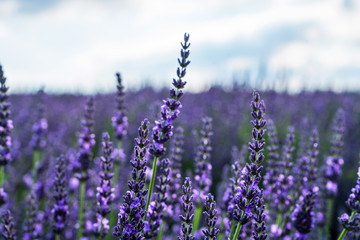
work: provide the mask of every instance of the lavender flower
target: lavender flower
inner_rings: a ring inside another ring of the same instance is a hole
[[[292,177],[291,172],[294,159],[293,152],[294,154],[295,146],[294,148],[295,142],[294,129],[291,125],[288,129],[288,132],[286,140],[286,144],[284,145],[283,152],[282,160],[278,162],[278,167],[276,181],[274,185],[273,194],[271,200],[271,209],[273,209],[276,214],[276,221],[278,232],[272,237],[283,237],[289,234],[291,229],[289,223],[291,223],[291,216],[290,218],[291,209],[294,203],[293,197],[291,193],[294,183],[293,175]]]
[[[77,176],[79,180],[84,182],[89,178],[88,173],[92,159],[92,148],[95,144],[95,134],[91,131],[93,131],[94,120],[94,100],[91,96],[87,101],[85,109],[84,117],[81,122],[82,127],[82,131],[79,136],[79,141],[80,149],[78,155],[78,160],[80,164],[80,172]]]
[[[160,176],[156,179],[158,179],[158,183],[155,187],[158,192],[155,193],[155,200],[150,203],[149,209],[147,213],[147,219],[145,223],[144,234],[146,239],[150,239],[157,236],[159,232],[161,223],[162,223],[163,213],[167,207],[165,203],[167,199],[167,188],[170,182],[169,173],[170,172],[168,159],[164,159],[160,161]]]
[[[192,223],[194,217],[193,210],[193,204],[192,199],[193,201],[192,191],[192,187],[191,182],[189,177],[185,178],[184,184],[182,187],[183,192],[182,201],[183,201],[182,206],[184,214],[179,216],[181,221],[182,221],[181,228],[181,232],[179,238],[178,236],[178,240],[195,240],[195,238],[191,235],[192,233],[193,228]]]
[[[114,188],[112,188],[112,180],[113,176],[112,165],[113,160],[112,155],[112,143],[110,142],[110,138],[108,133],[103,133],[103,143],[102,141],[103,148],[103,156],[100,158],[101,162],[101,167],[102,171],[100,174],[101,179],[100,186],[96,188],[97,192],[96,194],[97,200],[97,223],[94,224],[94,232],[96,236],[103,236],[107,235],[109,228],[107,217],[111,210],[111,204],[114,198]]]
[[[269,153],[268,154],[269,159],[268,160],[268,168],[264,177],[264,187],[265,185],[264,198],[268,201],[270,201],[270,198],[274,191],[274,186],[276,182],[276,179],[278,175],[279,167],[279,145],[278,147],[279,142],[278,140],[276,128],[274,123],[271,119],[267,119],[267,127],[269,140],[269,144],[267,148]]]
[[[92,148],[95,144],[95,136],[92,132],[94,123],[93,117],[94,111],[94,100],[91,96],[86,103],[84,117],[81,122],[83,130],[80,134],[79,140],[80,148],[78,155],[78,161],[80,165],[79,171],[76,175],[80,182],[80,194],[79,209],[79,213],[78,222],[79,220],[77,238],[80,239],[83,233],[83,225],[84,199],[86,191],[86,184],[85,184],[89,177],[90,166],[92,159]]]
[[[316,192],[316,188],[312,189],[310,189],[309,192],[305,193],[304,195],[300,197],[300,200],[295,209],[293,213],[293,225],[297,231],[294,237],[298,240],[306,239],[307,234],[309,234],[313,227],[314,223],[314,214],[313,209],[315,202]]]
[[[265,240],[267,237],[265,220],[266,218],[265,210],[265,206],[263,196],[263,191],[261,191],[259,195],[259,199],[257,203],[257,207],[255,208],[254,215],[254,219],[255,221],[253,235],[254,240]]]
[[[264,159],[263,150],[266,141],[263,138],[265,134],[264,128],[266,124],[266,120],[262,117],[265,113],[265,105],[262,99],[260,101],[260,96],[255,90],[253,93],[253,99],[251,103],[252,110],[251,114],[254,119],[250,122],[253,126],[252,134],[253,138],[249,144],[250,156],[250,163],[245,166],[242,173],[243,183],[239,191],[234,198],[234,204],[233,217],[235,221],[233,224],[230,235],[233,240],[237,239],[241,229],[241,226],[246,224],[252,219],[255,208],[259,199],[259,189],[258,184],[261,179],[260,173],[262,169],[262,163]],[[237,231],[234,234],[235,226]],[[236,226],[237,221],[237,228]]]
[[[9,119],[10,113],[10,104],[8,101],[8,97],[7,92],[9,88],[9,87],[6,86],[6,78],[4,77],[4,73],[2,69],[2,66],[0,64],[0,121],[0,166],[4,166],[8,164],[11,159],[10,153],[11,141],[12,143],[10,134],[13,127],[13,125],[12,120]],[[0,188],[2,187],[1,182],[2,179],[0,179]]]
[[[121,141],[126,134],[127,134],[128,120],[125,114],[126,114],[124,104],[124,88],[122,84],[122,79],[120,73],[116,73],[117,81],[117,110],[116,114],[112,118],[112,125],[115,131],[115,136],[118,141]]]
[[[344,111],[341,109],[339,109],[336,114],[333,128],[334,130],[333,138],[330,151],[331,155],[327,157],[326,164],[326,169],[324,173],[326,180],[327,178],[326,187],[328,197],[335,197],[337,193],[337,185],[342,172],[341,167],[344,162],[341,156],[342,149],[344,140],[344,133],[345,129],[344,122],[345,121],[344,116]]]
[[[0,207],[6,202],[7,196],[4,190],[3,185],[5,176],[5,172],[4,170],[5,166],[9,163],[11,159],[10,150],[12,140],[10,134],[13,127],[12,120],[9,119],[10,113],[10,105],[8,101],[8,97],[7,92],[9,88],[6,85],[6,78],[4,77],[4,73],[0,64],[0,123]]]
[[[3,227],[1,230],[1,235],[4,239],[5,240],[16,240],[16,236],[15,234],[13,218],[12,219],[11,212],[8,210],[6,210],[2,215],[2,219]]]
[[[171,153],[169,160],[170,168],[170,175],[169,173],[170,180],[168,190],[167,206],[172,207],[171,211],[167,211],[166,216],[171,218],[175,221],[177,221],[177,217],[180,213],[179,214],[180,208],[180,201],[178,197],[180,195],[181,183],[182,176],[181,175],[181,167],[182,163],[181,163],[183,151],[184,140],[183,129],[179,126],[175,131],[174,138],[170,153]]]
[[[206,217],[206,224],[207,228],[206,229],[202,231],[205,237],[204,239],[207,240],[216,240],[219,233],[219,229],[216,226],[217,220],[217,216],[216,203],[213,196],[209,193],[207,197],[206,198],[205,205],[205,209],[204,214]]]
[[[44,94],[45,94],[43,90],[39,90],[37,94],[38,102],[38,120],[33,124],[32,131],[33,132],[31,142],[30,144],[34,150],[35,151],[41,151],[46,147],[47,141],[46,143],[46,138],[48,130],[48,124],[47,120],[44,116],[44,109],[42,101],[43,103]]]
[[[141,124],[138,130],[138,138],[135,138],[134,157],[130,162],[133,168],[131,175],[131,179],[128,183],[129,191],[127,191],[124,197],[124,202],[121,206],[118,216],[118,223],[113,232],[113,235],[122,239],[144,239],[142,232],[144,227],[144,223],[143,219],[145,215],[145,196],[148,190],[144,190],[145,184],[145,176],[147,160],[146,159],[147,149],[149,142],[147,138],[149,133],[148,126],[149,128],[149,122],[146,118]]]
[[[23,240],[33,240],[38,239],[41,235],[42,230],[42,226],[38,218],[38,206],[36,197],[34,193],[33,193],[29,195],[28,204],[28,210],[27,214],[26,223],[24,227],[24,233]]]
[[[184,38],[184,43],[185,44],[181,43],[182,47],[181,52],[181,61],[179,58],[178,61],[180,66],[177,70],[178,80],[173,79],[173,83],[174,88],[170,90],[170,97],[163,101],[164,104],[161,106],[161,110],[160,114],[162,119],[155,121],[155,126],[152,130],[152,134],[153,140],[149,148],[149,152],[154,156],[153,162],[152,173],[146,205],[146,211],[150,203],[155,180],[157,164],[157,158],[165,154],[166,149],[164,148],[164,144],[168,141],[173,134],[173,128],[172,123],[178,116],[182,107],[180,100],[183,95],[183,89],[186,83],[186,81],[181,80],[186,74],[186,67],[191,63],[187,59],[190,53],[191,52],[187,49],[191,46],[188,42],[190,36],[185,33]]]
[[[53,232],[56,234],[60,234],[64,231],[65,227],[65,224],[67,217],[69,214],[67,198],[67,193],[65,189],[65,160],[64,156],[60,156],[57,160],[56,167],[56,172],[54,185],[55,191],[54,197],[55,201],[52,211],[54,221],[53,228]]]
[[[208,117],[204,117],[202,120],[202,128],[200,132],[201,136],[200,143],[198,147],[195,159],[196,164],[195,169],[195,183],[194,196],[196,200],[199,205],[204,202],[209,191],[212,183],[211,173],[212,167],[210,160],[211,155],[210,153],[212,149],[211,144],[211,136],[213,135],[212,128],[212,119]]]
[[[157,157],[163,156],[165,152],[164,143],[170,139],[173,134],[172,130],[173,128],[172,123],[178,116],[182,107],[180,100],[183,95],[183,91],[182,90],[187,83],[181,79],[186,75],[186,67],[191,63],[187,59],[189,56],[190,52],[188,49],[190,46],[189,39],[189,35],[185,33],[184,38],[184,43],[181,43],[182,47],[181,52],[181,61],[179,58],[178,61],[180,66],[177,70],[177,74],[178,80],[173,79],[173,83],[174,88],[170,90],[170,97],[163,101],[164,104],[161,107],[161,119],[155,121],[155,126],[152,131],[153,141],[150,147],[150,153]]]

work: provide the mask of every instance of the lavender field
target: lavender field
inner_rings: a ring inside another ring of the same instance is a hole
[[[156,91],[149,87],[136,91],[129,91],[123,87],[126,77],[117,72],[114,76],[114,93],[93,95],[49,94],[41,90],[36,94],[8,94],[9,85],[6,76],[6,69],[0,67],[0,206],[1,212],[0,239],[12,240],[17,239],[127,239],[131,240],[150,239],[257,239],[360,239],[360,171],[359,167],[360,139],[360,94],[350,92],[336,93],[329,91],[305,91],[295,94],[264,89],[255,89],[247,84],[235,85],[229,90],[214,85],[207,92],[187,93],[187,76],[191,74],[190,37],[185,34],[174,80],[169,76],[168,88]]]

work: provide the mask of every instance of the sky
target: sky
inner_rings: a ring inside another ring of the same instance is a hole
[[[354,0],[196,0],[60,0],[0,0],[0,63],[3,67],[12,93],[35,91],[43,87],[46,92],[57,93],[69,92],[78,93],[114,92],[116,84],[115,72],[121,72],[125,87],[135,89],[149,85],[156,88],[170,87],[172,79],[176,76],[177,61],[180,51],[180,43],[185,32],[190,33],[190,61],[186,78],[188,82],[187,89],[193,92],[205,91],[213,85],[231,86],[234,81],[241,83],[247,78],[253,88],[272,88],[280,91],[287,90],[295,93],[305,89],[309,90],[360,91],[360,3]]]

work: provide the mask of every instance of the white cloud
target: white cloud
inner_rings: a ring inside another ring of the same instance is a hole
[[[157,83],[171,78],[175,65],[164,66],[164,62],[172,61],[178,57],[179,45],[183,32],[191,32],[192,52],[203,46],[224,46],[239,41],[239,48],[247,48],[240,43],[260,45],[267,43],[267,34],[272,34],[271,30],[286,25],[295,28],[300,25],[305,26],[300,38],[287,41],[269,43],[269,55],[264,54],[269,63],[269,72],[275,72],[285,67],[290,68],[299,79],[304,77],[329,79],[340,69],[348,67],[360,68],[360,32],[356,24],[360,21],[360,11],[355,7],[352,11],[344,10],[341,0],[319,0],[295,1],[275,0],[263,1],[259,4],[248,0],[239,1],[235,0],[223,1],[214,0],[202,1],[178,1],[156,0],[152,1],[128,0],[119,1],[115,0],[102,1],[96,0],[64,0],[46,10],[35,13],[27,14],[18,11],[19,7],[16,1],[7,0],[0,2],[0,60],[12,85],[12,90],[48,85],[48,89],[76,90],[81,89],[92,91],[99,89],[100,82],[104,89],[111,89],[113,82],[113,71],[124,69],[132,87],[138,85],[143,78],[159,79]],[[232,53],[221,55],[211,66],[194,61],[188,75],[189,79],[194,79],[192,90],[207,89],[212,77],[221,78],[231,76],[232,72],[241,69],[255,69],[264,56],[253,47],[255,53],[244,56]],[[299,88],[299,84],[292,83],[290,87]]]

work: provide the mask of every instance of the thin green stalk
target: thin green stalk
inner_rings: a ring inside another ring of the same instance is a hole
[[[194,236],[194,233],[198,230],[200,223],[203,210],[204,209],[200,206],[197,206],[195,211],[194,218],[193,231],[192,231]]]
[[[59,234],[56,234],[56,240],[60,240],[60,238]]]
[[[100,232],[99,230],[100,233],[98,237],[97,236],[97,240],[101,240],[102,239],[103,229],[103,225],[102,224],[103,220],[103,216],[101,219],[100,226]]]
[[[4,174],[5,176],[4,169],[4,165],[1,165],[0,168],[0,188],[4,187],[3,186],[4,178],[5,177]]]
[[[78,213],[79,219],[78,218],[79,224],[79,226],[77,234],[77,239],[81,239],[82,235],[83,219],[83,213],[84,203],[85,187],[85,183],[86,182],[82,181],[80,183],[80,194],[79,211],[79,215]]]
[[[279,227],[281,225],[282,219],[281,215],[279,213],[277,216],[276,225]]]
[[[236,222],[234,221],[232,225],[231,230],[229,237],[229,239],[232,239],[236,226]]]
[[[166,222],[162,221],[159,233],[157,237],[157,240],[162,240],[163,239],[164,227],[165,223]]]
[[[334,200],[335,199],[332,198],[328,199],[327,204],[327,208],[326,225],[325,234],[326,238],[324,239],[329,239],[330,230],[332,217],[333,210]]]
[[[346,235],[348,231],[348,230],[344,228],[339,237],[338,236],[338,240],[343,240]],[[355,216],[356,213],[357,212],[353,211],[350,217],[350,220],[353,220]]]
[[[37,150],[34,150],[33,154],[32,171],[32,179],[33,185],[36,181],[36,173],[38,162],[40,161],[41,157],[41,151]]]
[[[147,212],[150,203],[153,190],[154,186],[156,173],[157,163],[158,158],[159,157],[155,156],[153,161],[153,165],[151,181],[149,187],[149,189],[147,201],[145,209]]]
[[[232,239],[232,240],[236,240],[238,238],[242,225],[241,223],[240,225],[240,221],[237,225],[235,233]]]

